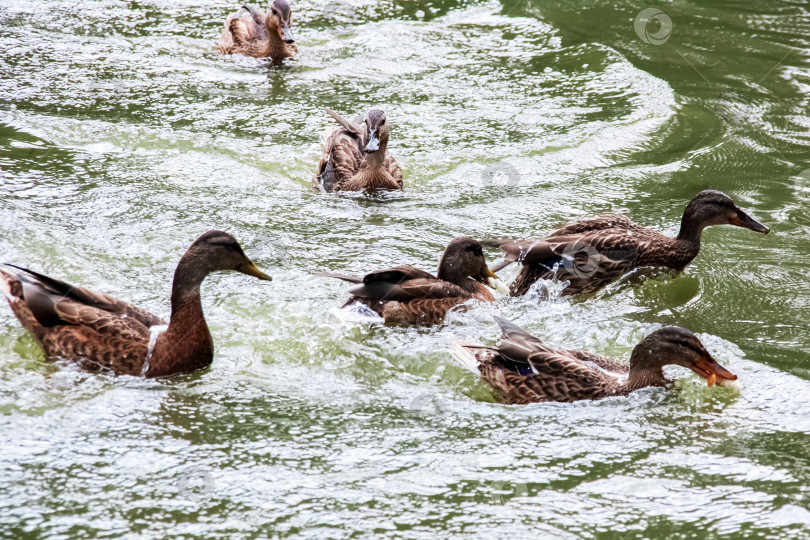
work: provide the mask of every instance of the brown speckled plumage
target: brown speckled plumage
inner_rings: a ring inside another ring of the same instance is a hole
[[[494,297],[484,283],[495,275],[487,267],[480,244],[469,238],[456,238],[448,245],[439,264],[438,277],[424,271],[408,266],[403,266],[376,271],[359,278],[330,273],[320,274],[358,284],[349,291],[352,296],[344,306],[359,303],[366,305],[391,324],[433,325],[443,321],[448,311],[468,300],[493,301]]]
[[[157,337],[150,360],[146,363],[150,337],[150,327],[166,324],[163,320],[143,310],[115,298],[72,285],[14,265],[0,265],[0,288],[23,327],[32,332],[42,346],[48,357],[75,361],[87,368],[106,368],[117,374],[157,377],[192,371],[210,365],[213,358],[213,342],[204,319],[200,296],[200,284],[211,271],[234,270],[263,279],[270,279],[252,264],[233,237],[221,231],[209,231],[195,241],[177,265],[172,291],[172,314],[167,329]]]
[[[291,9],[286,0],[274,0],[267,14],[249,6],[243,6],[227,18],[218,43],[218,48],[221,54],[239,54],[259,58],[270,58],[277,63],[296,55],[298,51],[291,32]]]
[[[581,351],[563,350],[550,347],[505,319],[496,318],[505,336],[498,345],[490,347],[456,343],[452,355],[465,367],[472,370],[477,366],[483,380],[493,386],[505,403],[518,404],[553,401],[565,402],[625,395],[644,387],[665,385],[667,381],[662,370],[663,366],[671,364],[687,367],[708,380],[711,386],[717,379],[736,380],[735,376],[717,363],[693,333],[683,328],[669,327],[651,333],[634,348],[628,365],[616,360]]]
[[[681,272],[699,253],[701,233],[706,226],[732,224],[768,234],[768,230],[744,212],[726,195],[716,191],[702,191],[685,208],[679,235],[673,238],[634,223],[627,216],[608,214],[585,219],[564,226],[542,238],[536,239],[485,241],[484,244],[498,247],[505,252],[505,260],[496,266],[496,270],[514,262],[524,265],[509,288],[513,296],[524,295],[538,279],[570,281],[562,293],[566,295],[594,292],[635,268],[646,266],[667,267]]]
[[[323,139],[322,157],[313,183],[316,188],[327,192],[348,191],[361,191],[372,192],[380,190],[403,190],[403,179],[401,169],[396,161],[387,150],[389,130],[384,113],[379,110],[371,110],[364,119],[358,118],[353,121],[347,120],[336,112],[325,109],[339,123]]]

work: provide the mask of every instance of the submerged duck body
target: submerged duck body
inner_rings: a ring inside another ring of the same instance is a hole
[[[264,280],[272,279],[258,270],[232,236],[220,231],[209,231],[195,241],[181,259],[175,272],[171,298],[171,317],[165,330],[158,335],[150,352],[151,329],[168,323],[158,317],[113,297],[84,289],[14,265],[0,265],[0,289],[5,295],[13,312],[23,326],[35,336],[49,358],[71,360],[91,369],[106,368],[119,375],[139,375],[157,377],[188,372],[211,365],[213,358],[213,341],[203,315],[199,286],[208,274],[215,271],[232,270]]]
[[[493,295],[484,284],[497,277],[488,269],[480,243],[470,238],[456,238],[447,247],[439,264],[438,276],[409,266],[401,266],[373,272],[359,278],[331,273],[320,274],[329,277],[334,277],[357,285],[349,290],[351,296],[344,307],[359,303],[368,307],[390,324],[431,325],[442,322],[451,309],[470,300],[489,302],[495,301]]]
[[[537,239],[485,241],[484,244],[500,248],[505,254],[504,261],[495,267],[495,271],[515,262],[523,266],[509,289],[513,296],[524,295],[538,279],[557,279],[570,282],[563,291],[564,295],[595,292],[633,269],[644,266],[665,267],[679,271],[683,270],[699,253],[701,235],[704,228],[714,225],[730,224],[767,234],[769,230],[742,210],[726,195],[718,191],[706,190],[695,196],[685,209],[679,234],[673,238],[635,223],[623,215],[609,214],[588,218],[568,224],[544,237]]]
[[[313,184],[315,188],[326,192],[353,191],[371,192],[403,189],[403,179],[401,170],[397,162],[387,150],[389,138],[389,129],[385,115],[382,110],[371,110],[365,118],[358,118],[351,122],[329,108],[325,110],[339,123],[324,136],[322,147],[322,155]]]
[[[679,365],[690,369],[707,380],[709,387],[720,381],[732,381],[738,378],[716,362],[697,337],[691,331],[677,327],[667,327],[651,333],[634,348],[628,365],[618,360],[582,351],[551,348],[506,319],[496,318],[504,335],[498,345],[492,347],[459,343],[453,345],[452,354],[460,364],[474,372],[479,372],[483,380],[495,388],[504,402],[511,404],[524,404],[549,401],[568,402],[599,399],[611,396],[624,396],[642,388],[669,384],[662,369],[666,365]]]
[[[274,62],[280,62],[287,58],[295,56],[298,52],[291,30],[292,21],[290,5],[284,0],[274,0],[269,10],[266,14],[255,8],[245,5],[226,19],[223,31],[218,42],[218,48],[221,54],[237,54],[259,58],[272,58]]]

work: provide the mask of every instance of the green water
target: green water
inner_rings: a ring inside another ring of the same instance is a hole
[[[50,365],[4,304],[0,310],[0,536],[18,538],[285,537],[296,538],[605,537],[810,536],[810,336],[808,332],[810,227],[810,12],[804,2],[605,2],[389,0],[291,4],[301,58],[278,69],[254,59],[219,57],[214,46],[223,20],[238,5],[227,2],[22,2],[2,0],[0,12],[0,257],[127,300],[166,317],[173,266],[193,239],[211,227],[230,231],[274,281],[268,284],[233,274],[213,275],[203,286],[204,304],[217,349],[211,369],[161,382],[83,373],[69,365]],[[721,189],[773,230],[767,237],[729,226],[708,229],[700,257],[682,274],[623,279],[587,301],[533,294],[456,314],[440,329],[384,328],[338,310],[346,295],[346,284],[312,275],[325,270],[355,273],[403,262],[433,270],[443,247],[456,234],[483,237],[540,235],[566,219],[608,211],[624,212],[639,222],[673,234],[687,200],[703,188]],[[509,317],[550,343],[626,357],[645,333],[665,323],[690,327],[743,384],[741,393],[712,388],[684,369],[672,368],[676,386],[593,403],[506,406],[495,403],[485,385],[454,365],[447,351],[453,340],[490,341],[498,335],[492,315]],[[381,106],[392,124],[390,149],[403,166],[407,191],[380,201],[312,192],[320,135],[331,124],[323,106],[350,114]],[[634,22],[643,8],[663,8],[661,16],[636,32]]]

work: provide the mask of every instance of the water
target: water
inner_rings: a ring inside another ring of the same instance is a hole
[[[661,17],[638,35],[633,21],[648,4],[637,2],[491,1],[392,1],[292,5],[301,58],[278,69],[252,59],[219,57],[214,42],[233,4],[226,2],[4,2],[0,14],[0,258],[120,297],[166,317],[173,267],[192,240],[210,227],[230,231],[274,281],[267,283],[234,274],[214,274],[203,285],[203,301],[217,349],[212,369],[162,382],[84,373],[70,366],[49,364],[6,307],[0,308],[0,532],[12,537],[221,536],[429,538],[600,534],[607,537],[806,535],[810,522],[808,281],[810,174],[808,121],[810,16],[803,2],[683,2],[664,4],[672,33],[660,46]],[[614,210],[669,233],[676,231],[685,202],[703,188],[722,189],[773,230],[768,237],[728,226],[707,230],[702,253],[683,275],[632,276],[587,300],[532,295],[452,315],[447,326],[430,329],[384,328],[333,313],[346,297],[347,284],[312,275],[325,270],[355,273],[402,262],[433,270],[443,247],[454,234],[482,237],[538,235],[569,218]],[[552,343],[626,357],[647,331],[673,323],[696,331],[718,359],[741,379],[741,392],[712,387],[680,367],[671,369],[676,385],[600,402],[513,407],[496,404],[489,389],[452,362],[447,350],[454,339],[489,342],[498,335],[491,315],[505,315]],[[319,154],[319,136],[330,123],[324,105],[349,115],[381,106],[393,127],[389,148],[404,166],[406,192],[379,200],[317,194],[309,188]]]

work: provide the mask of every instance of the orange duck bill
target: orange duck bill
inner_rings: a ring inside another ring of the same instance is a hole
[[[737,376],[732,373],[715,361],[712,357],[707,355],[694,362],[690,367],[698,375],[706,379],[709,387],[712,387],[719,379],[724,380],[736,380]]]

